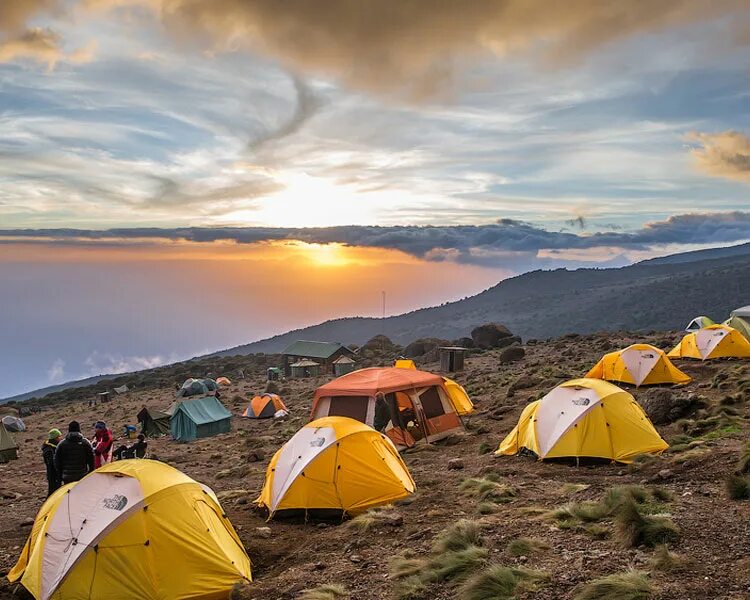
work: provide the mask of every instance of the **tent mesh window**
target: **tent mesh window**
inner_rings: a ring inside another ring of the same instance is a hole
[[[430,387],[420,395],[420,399],[423,409],[425,417],[429,419],[443,415],[445,412],[437,387]]]
[[[362,422],[366,422],[369,398],[365,396],[335,396],[330,398],[330,402],[328,416],[338,416],[349,417]]]

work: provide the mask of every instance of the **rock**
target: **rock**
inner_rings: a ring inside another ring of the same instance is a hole
[[[349,556],[349,560],[354,563],[358,563],[362,562],[362,558],[360,555],[356,554],[353,554]]]
[[[320,571],[321,570],[325,570],[327,566],[325,563],[321,562],[317,562],[313,565],[313,569],[316,570]]]
[[[256,527],[256,534],[260,537],[264,539],[269,539],[272,535],[272,531],[270,527],[264,527]]]
[[[416,358],[421,357],[440,346],[450,345],[448,341],[436,338],[421,338],[410,343],[404,348],[403,355],[407,358]]]
[[[509,329],[503,325],[495,323],[488,323],[472,329],[471,336],[476,347],[484,349],[489,349],[498,347],[498,342],[503,339],[508,338],[513,336]]]
[[[510,385],[507,392],[508,396],[512,396],[515,392],[520,390],[533,388],[540,384],[540,380],[536,377],[529,375],[524,375],[519,376],[515,381],[513,381]]]
[[[657,425],[671,423],[679,419],[689,416],[706,404],[704,399],[700,396],[692,395],[686,397],[680,396],[676,396],[670,389],[660,388],[655,388],[640,396],[638,400],[652,422]]]
[[[525,356],[525,351],[523,347],[517,346],[511,346],[504,349],[499,355],[498,360],[500,364],[506,364],[520,360]]]
[[[670,478],[673,476],[673,472],[669,469],[662,469],[657,474],[660,479],[665,480]]]
[[[34,522],[34,518],[26,518],[20,522],[19,527],[29,527],[33,526]]]
[[[465,348],[469,349],[474,348],[475,344],[474,345],[474,340],[470,337],[461,337],[451,342],[451,345]]]
[[[447,466],[448,470],[462,470],[464,467],[464,461],[460,458],[449,459]]]
[[[280,395],[280,390],[279,385],[276,381],[272,381],[268,380],[266,384],[264,389],[264,393]]]
[[[248,453],[246,458],[248,462],[257,462],[265,460],[266,455],[265,450],[258,448]]]

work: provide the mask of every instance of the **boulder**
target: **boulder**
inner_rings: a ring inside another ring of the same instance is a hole
[[[652,422],[657,425],[670,423],[693,414],[697,410],[705,405],[705,401],[700,397],[695,395],[685,396],[676,396],[670,389],[660,388],[654,388],[641,395],[638,400]]]
[[[469,349],[474,348],[474,340],[470,337],[462,337],[452,341],[451,344],[453,346],[461,347]]]
[[[464,461],[460,458],[454,458],[449,460],[447,466],[448,470],[462,470],[464,467]]]
[[[476,347],[487,349],[498,347],[498,342],[503,339],[514,336],[509,329],[503,325],[495,323],[488,323],[477,327],[472,330],[471,336]]]
[[[525,355],[525,351],[523,347],[519,346],[509,346],[500,352],[498,359],[500,364],[506,364],[510,363],[515,362],[522,359]]]
[[[360,350],[370,350],[378,352],[383,351],[389,351],[397,347],[386,335],[379,334],[373,337],[362,346]]]
[[[440,346],[445,346],[449,345],[449,341],[435,338],[422,338],[412,342],[405,347],[403,354],[405,358],[416,358],[421,357]]]
[[[508,389],[508,395],[511,396],[518,390],[529,389],[535,387],[540,384],[540,379],[536,377],[529,375],[522,375],[511,383]]]

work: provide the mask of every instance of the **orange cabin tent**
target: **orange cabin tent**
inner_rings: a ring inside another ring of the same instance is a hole
[[[263,418],[273,418],[278,411],[288,411],[281,398],[277,394],[266,393],[256,396],[252,399],[250,404],[242,414],[243,417],[256,419]]]
[[[410,447],[420,440],[430,442],[438,440],[463,429],[463,424],[450,399],[449,393],[441,376],[417,370],[392,367],[373,367],[359,370],[340,377],[322,386],[316,391],[312,409],[311,420],[329,416],[346,416],[364,423],[388,435],[397,446]]]

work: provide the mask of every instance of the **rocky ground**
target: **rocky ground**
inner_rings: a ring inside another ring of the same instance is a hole
[[[409,501],[367,522],[321,523],[268,522],[253,506],[270,457],[308,418],[313,392],[325,379],[281,382],[281,392],[292,416],[286,421],[251,421],[235,416],[230,433],[184,445],[165,438],[150,441],[150,457],[165,461],[217,491],[253,562],[254,583],[236,592],[243,599],[288,599],[302,597],[305,590],[324,584],[340,584],[351,599],[410,598],[471,598],[455,578],[426,583],[423,590],[405,593],[403,581],[393,576],[394,559],[401,555],[418,559],[430,556],[437,536],[463,518],[475,521],[482,534],[483,562],[540,571],[544,575],[534,587],[521,586],[513,593],[520,598],[578,598],[587,582],[632,568],[644,572],[651,590],[645,597],[660,599],[750,599],[750,503],[729,499],[725,479],[735,470],[749,427],[750,361],[678,362],[695,380],[684,387],[631,390],[652,416],[660,433],[673,447],[661,457],[649,457],[630,466],[548,464],[526,457],[497,457],[492,453],[527,404],[567,378],[582,376],[604,353],[640,340],[667,348],[678,339],[677,333],[636,337],[623,334],[579,335],[525,345],[525,357],[496,348],[469,356],[465,371],[456,375],[474,400],[478,413],[466,419],[467,432],[434,446],[421,446],[403,454],[419,490]],[[85,401],[57,406],[25,419],[29,431],[17,435],[21,459],[0,466],[0,575],[4,575],[15,562],[46,492],[40,446],[49,427],[63,428],[74,418],[93,430],[95,420],[104,418],[116,434],[133,421],[142,404],[165,410],[173,401],[173,390],[165,389],[117,396],[112,403],[90,409]],[[590,521],[552,517],[550,512],[572,503],[599,500],[610,488],[626,485],[642,486],[650,496],[649,510],[671,519],[680,531],[668,548],[679,561],[668,568],[653,561],[658,552],[648,547],[624,547],[616,534],[616,518],[609,515]],[[224,404],[237,416],[245,406],[247,393],[264,389],[261,374],[235,383],[223,393]],[[498,485],[483,501],[466,480],[475,477]],[[0,598],[29,597],[2,579]],[[517,538],[530,538],[530,544],[510,545]],[[438,369],[434,362],[422,368]]]

